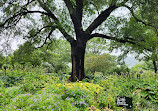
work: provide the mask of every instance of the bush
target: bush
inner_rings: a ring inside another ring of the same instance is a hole
[[[2,84],[6,87],[10,87],[17,84],[17,83],[22,81],[23,79],[23,77],[9,76],[0,76],[0,81],[4,83]]]

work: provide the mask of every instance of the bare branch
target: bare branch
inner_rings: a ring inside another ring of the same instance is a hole
[[[86,30],[90,35],[94,29],[95,29],[100,25],[108,18],[112,11],[116,9],[117,8],[119,8],[115,5],[111,5],[110,7],[109,5],[109,8],[105,10],[94,20]]]

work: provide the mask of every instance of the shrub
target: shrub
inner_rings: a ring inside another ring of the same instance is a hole
[[[22,81],[23,79],[23,77],[9,76],[0,76],[0,81],[4,83],[2,85],[6,87],[10,87],[17,84],[17,83]],[[0,86],[1,86],[1,85],[0,84]]]

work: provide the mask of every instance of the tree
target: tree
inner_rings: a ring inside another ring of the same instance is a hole
[[[136,41],[137,45],[139,45],[139,47],[135,45],[129,44],[123,44],[123,45],[119,43],[115,43],[111,44],[111,46],[112,50],[118,48],[120,48],[121,49],[123,53],[120,57],[120,59],[125,57],[128,53],[135,53],[136,55],[136,59],[147,61],[153,60],[153,66],[156,74],[157,70],[158,54],[158,35],[158,30],[156,25],[150,25],[152,26],[145,24],[147,25],[141,24],[143,23],[138,23],[136,19],[133,17],[131,17],[130,20],[125,23],[126,25],[127,26],[123,27],[115,33],[118,34],[120,36],[125,37],[130,36],[130,38]],[[110,29],[113,30],[115,30],[115,27],[114,27]],[[149,20],[148,21],[149,23]]]
[[[139,71],[140,73],[141,70],[145,71],[143,70],[150,71],[148,70],[153,71],[154,71],[154,67],[152,61],[151,60],[149,61],[145,62],[147,61],[144,62],[144,61],[140,63],[139,63],[132,67],[132,71]]]
[[[129,37],[123,37],[112,36],[105,31],[107,30],[102,30],[106,27],[103,22],[107,20],[115,10],[121,7],[125,7],[125,8],[129,9],[133,16],[135,15],[135,10],[142,7],[146,1],[151,7],[153,4],[157,4],[157,0],[142,0],[138,1],[128,0],[100,0],[98,3],[98,0],[60,0],[62,1],[56,0],[16,0],[12,1],[8,0],[3,0],[0,2],[1,6],[2,14],[0,21],[1,22],[0,27],[2,27],[1,31],[5,32],[4,29],[8,29],[9,35],[14,34],[12,33],[18,34],[25,35],[24,38],[31,41],[31,42],[41,44],[42,41],[43,43],[42,47],[47,42],[52,42],[53,32],[57,30],[61,32],[64,37],[71,45],[72,72],[71,77],[71,81],[76,81],[77,79],[81,80],[85,77],[84,68],[84,62],[85,50],[87,41],[95,37],[99,37],[112,40],[123,43],[128,43],[132,44],[137,45],[137,43]],[[18,23],[26,23],[29,25],[22,25]],[[145,21],[141,21],[139,18],[138,21],[143,23]],[[101,30],[106,33],[101,33],[100,29]],[[16,26],[20,26],[20,28],[14,27]],[[19,32],[19,29],[24,30]],[[30,34],[27,37],[26,34]],[[151,12],[145,10],[149,13]],[[138,18],[135,16],[136,20]],[[13,30],[16,28],[18,30]],[[33,7],[39,8],[37,9]],[[41,21],[39,22],[36,21]]]
[[[58,73],[62,71],[63,72],[67,72],[68,68],[68,63],[72,62],[71,61],[70,54],[71,56],[70,52],[71,54],[70,48],[70,44],[68,44],[66,40],[59,39],[54,41],[56,42],[51,44],[50,43],[49,47],[44,46],[44,47],[41,48],[34,52],[34,53],[38,53],[38,56],[39,54],[42,61],[44,67],[45,66],[47,69],[48,67],[48,72],[54,72]]]
[[[38,66],[42,66],[48,68],[48,72],[54,72],[58,73],[59,71],[63,71],[67,69],[68,65],[68,64],[70,61],[70,47],[68,43],[64,40],[58,39],[60,40],[55,40],[54,42],[49,45],[49,47],[46,45],[41,48],[36,49],[31,43],[27,41],[22,45],[18,46],[20,47],[12,54],[8,56],[11,58],[11,65],[13,66],[17,64],[24,66],[34,66],[34,67]]]
[[[26,42],[22,45],[20,45],[18,50],[14,51],[13,56],[11,59],[12,65],[15,65],[13,64],[18,63],[24,66],[29,64],[35,66],[33,67],[41,65],[41,61],[42,62],[39,54],[37,53],[35,53],[35,47],[30,44],[32,43]]]
[[[116,61],[116,57],[115,56],[111,56],[110,54],[107,54],[105,53],[100,55],[94,54],[90,56],[85,58],[85,69],[91,72],[91,73],[95,73],[95,71],[104,73],[108,73],[113,70],[113,69],[117,67]]]
[[[107,48],[106,40],[101,38],[94,38],[92,39],[87,42],[86,49],[86,53],[87,55],[86,56],[93,54],[100,54],[106,51],[108,51]]]

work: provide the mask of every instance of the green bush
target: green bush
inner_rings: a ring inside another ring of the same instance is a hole
[[[10,87],[17,84],[17,83],[22,81],[23,79],[23,77],[9,76],[0,76],[0,81],[3,82],[3,86],[8,87]],[[0,86],[1,86],[1,85],[0,84]]]

